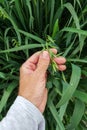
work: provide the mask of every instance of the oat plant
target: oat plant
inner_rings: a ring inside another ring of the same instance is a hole
[[[0,0],[0,119],[2,119],[6,114],[9,108],[15,99],[17,95],[18,86],[19,78],[19,69],[22,63],[28,58],[35,52],[39,50],[48,50],[50,54],[51,58],[51,64],[48,70],[48,76],[47,87],[49,91],[48,96],[48,100],[46,109],[44,114],[46,121],[46,130],[87,130],[87,30],[87,0],[28,0]],[[56,71],[56,65],[52,58],[58,56],[65,56],[67,63],[66,61],[67,70],[64,72]],[[54,55],[49,49],[53,47],[58,50],[58,54]]]

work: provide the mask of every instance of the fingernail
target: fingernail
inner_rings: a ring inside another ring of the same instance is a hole
[[[42,58],[49,59],[49,53],[47,51],[43,51],[41,55]]]

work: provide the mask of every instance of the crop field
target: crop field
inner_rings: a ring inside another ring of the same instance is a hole
[[[46,130],[87,130],[87,0],[0,0],[0,120],[2,120],[5,115],[17,96],[19,84],[19,70],[22,63],[34,53],[38,51],[46,49],[49,51],[50,48],[55,48],[58,50],[58,54],[55,56],[64,56],[66,59],[66,64],[67,68],[65,72],[56,71],[56,67],[55,63],[51,63],[48,69],[48,79],[47,83],[48,93],[48,100],[46,108],[44,115],[46,122]]]

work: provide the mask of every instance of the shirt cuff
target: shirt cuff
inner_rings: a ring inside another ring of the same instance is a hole
[[[42,114],[36,106],[34,105],[28,100],[21,96],[17,96],[17,97],[13,105],[14,108],[14,105],[18,104],[17,105],[19,104],[22,108],[22,111],[24,108],[24,112],[28,113],[27,114],[27,116],[30,116],[34,121],[35,119],[35,123],[36,121],[39,125],[41,122],[45,122],[44,118]]]

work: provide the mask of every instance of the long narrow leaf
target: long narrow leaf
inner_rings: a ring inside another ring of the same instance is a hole
[[[4,91],[2,98],[0,102],[0,113],[1,113],[6,104],[9,97],[14,89],[17,85],[18,84],[17,81],[13,81],[13,82],[9,84],[8,88]]]
[[[15,47],[10,49],[5,50],[1,50],[0,53],[4,53],[17,51],[29,49],[42,47],[42,45],[38,44],[31,44],[27,45],[23,45],[19,47]]]
[[[76,89],[80,80],[81,73],[81,69],[77,66],[73,64],[72,65],[72,73],[70,81],[70,84],[67,84],[68,86],[64,92],[62,96],[60,101],[59,102],[56,106],[57,108],[64,104],[68,101],[69,101]]]
[[[58,124],[59,130],[65,130],[65,129],[61,121],[55,108],[50,98],[49,104],[50,105],[48,105],[50,110],[54,117],[57,123]]]
[[[27,32],[23,31],[19,29],[18,31],[24,35],[34,40],[40,42],[38,43],[44,44],[46,42],[44,40],[38,37],[37,36]]]
[[[73,33],[75,33],[87,36],[87,31],[83,30],[70,27],[66,27],[64,28],[60,31],[65,31]]]
[[[70,125],[67,127],[67,130],[72,130],[76,128],[81,120],[82,117],[84,113],[85,107],[85,105],[82,101],[78,100],[77,100],[75,104],[75,106],[74,111],[72,116]]]

